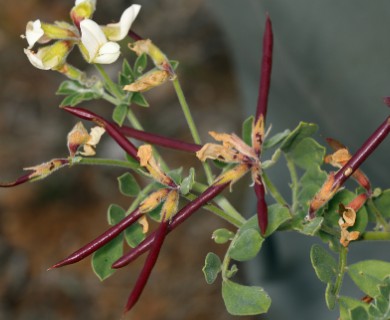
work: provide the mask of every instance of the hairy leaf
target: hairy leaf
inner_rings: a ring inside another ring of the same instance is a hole
[[[336,278],[337,272],[337,268],[338,264],[334,257],[326,250],[320,245],[314,244],[311,248],[310,255],[311,261],[314,268],[317,276],[322,282],[327,283],[332,282]]]
[[[137,196],[140,192],[140,187],[133,175],[127,172],[117,178],[118,180],[119,185],[119,189],[122,194],[126,196],[133,197]]]
[[[348,274],[359,288],[365,293],[370,296],[374,298],[381,294],[379,286],[381,285],[385,278],[390,277],[390,263],[385,261],[377,260],[366,260],[354,264],[348,267]]]
[[[218,275],[221,270],[221,263],[222,265],[220,258],[215,254],[211,252],[209,252],[206,257],[205,260],[205,264],[202,270],[204,274],[206,282],[211,285],[216,279]]]
[[[254,229],[249,229],[239,233],[238,237],[233,240],[229,249],[228,253],[231,258],[238,261],[244,261],[249,260],[255,257],[259,251],[264,240],[260,235],[258,231]]]
[[[255,286],[246,286],[233,282],[229,280],[224,280],[222,283],[222,296],[226,306],[228,312],[233,315],[243,316],[246,315],[253,315],[265,313],[267,312],[271,304],[271,300],[268,294],[264,290],[263,288]]]

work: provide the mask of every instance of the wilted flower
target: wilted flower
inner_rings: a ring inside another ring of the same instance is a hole
[[[341,234],[340,243],[345,247],[349,246],[349,242],[358,239],[359,235],[360,235],[359,231],[348,231],[347,229],[350,227],[354,226],[356,219],[356,211],[351,207],[345,207],[341,204],[339,212],[341,216],[338,222],[341,229]]]
[[[75,156],[77,152],[84,156],[92,156],[96,154],[94,149],[100,140],[101,136],[105,133],[105,129],[100,127],[93,127],[89,134],[82,123],[78,122],[69,133],[67,137],[67,143],[69,152],[71,157]],[[83,150],[80,152],[79,150],[82,146]]]

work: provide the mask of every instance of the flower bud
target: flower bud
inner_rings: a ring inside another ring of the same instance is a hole
[[[95,10],[96,6],[96,0],[76,0],[75,5],[71,10],[70,15],[75,25],[79,27],[82,20],[91,18]]]

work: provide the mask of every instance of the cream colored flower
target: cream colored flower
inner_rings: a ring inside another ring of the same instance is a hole
[[[41,22],[38,18],[37,20],[28,22],[26,28],[26,33],[25,37],[29,45],[27,49],[31,49],[37,41],[38,42],[44,35],[44,30],[42,29]]]
[[[29,49],[24,49],[24,52],[27,56],[31,64],[37,68],[43,70],[55,70],[61,67],[65,62],[68,54],[73,46],[67,41],[57,41],[52,45],[39,48],[37,52],[35,52]]]
[[[85,55],[88,62],[90,63],[109,64],[115,62],[118,58],[120,54],[120,46],[114,42],[108,41],[102,30],[98,24],[92,20],[88,19],[83,19],[80,24],[81,34],[81,43],[86,50],[87,51],[81,50]]]
[[[119,22],[115,23],[107,24],[106,26],[102,26],[103,31],[109,40],[114,41],[119,41],[125,38],[129,31],[141,8],[141,5],[134,4],[126,9],[122,14]]]

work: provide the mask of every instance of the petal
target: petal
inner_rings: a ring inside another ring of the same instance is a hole
[[[43,70],[49,70],[50,68],[51,67],[44,66],[42,59],[35,53],[31,50],[27,49],[24,49],[24,52],[32,65],[37,68]]]
[[[82,3],[87,2],[91,3],[95,9],[96,5],[96,0],[76,0],[75,2],[75,6],[76,6]]]
[[[28,43],[29,44],[28,49],[31,49],[37,41],[44,36],[44,31],[41,26],[41,22],[38,18],[37,20],[28,22],[26,28],[26,34],[25,36]]]
[[[85,19],[80,22],[81,36],[81,41],[85,48],[87,49],[89,57],[89,61],[87,62],[92,62],[98,54],[100,47],[107,43],[107,40],[103,32],[97,23],[89,19]]]
[[[117,23],[108,24],[107,26],[103,27],[106,33],[109,40],[115,41],[119,41],[123,39],[128,33],[141,8],[140,5],[135,4],[126,9],[122,14],[119,22]]]
[[[120,54],[120,47],[117,43],[113,42],[108,42],[102,46],[99,50],[98,55],[93,61],[94,63],[105,64],[110,64],[116,61],[118,58]]]

